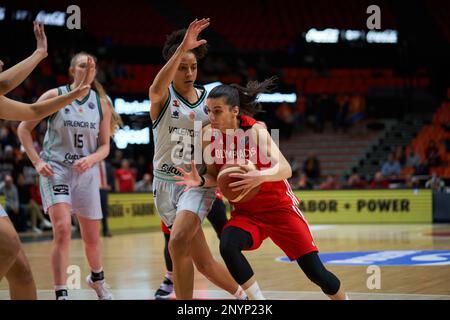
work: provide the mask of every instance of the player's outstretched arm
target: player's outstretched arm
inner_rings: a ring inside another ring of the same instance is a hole
[[[47,41],[45,33],[43,24],[38,22],[34,21],[34,32],[36,39],[37,43],[37,47],[33,54],[24,60],[0,74],[0,95],[4,95],[15,88],[26,79],[29,75],[39,63],[42,60],[48,55],[47,50]]]
[[[199,20],[195,19],[189,26],[182,42],[172,56],[158,73],[155,78],[149,89],[149,96],[151,103],[150,115],[153,122],[157,118],[164,104],[168,97],[168,88],[175,75],[176,71],[178,68],[184,53],[206,43],[206,40],[197,40],[198,36],[209,24],[209,19],[203,19]]]
[[[85,96],[89,93],[90,85],[88,82],[91,74],[95,71],[93,62],[91,58],[88,58],[88,64],[82,81],[78,87],[66,94],[58,96],[56,89],[51,90],[39,98],[37,102],[32,104],[26,104],[12,100],[3,96],[0,96],[0,118],[8,120],[20,120],[24,121],[31,120],[40,120],[54,113],[63,107],[69,104],[74,100]]]

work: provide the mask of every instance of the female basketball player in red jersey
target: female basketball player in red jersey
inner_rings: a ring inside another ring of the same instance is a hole
[[[34,31],[37,42],[37,49],[31,56],[2,73],[3,63],[0,61],[0,118],[10,120],[32,120],[47,116],[55,112],[75,99],[86,95],[90,87],[87,81],[89,72],[93,73],[93,67],[91,61],[86,71],[83,80],[77,88],[70,93],[45,101],[38,102],[31,104],[26,104],[11,100],[2,96],[17,87],[33,70],[37,66],[39,62],[47,56],[47,42],[43,25],[34,21]],[[31,300],[37,298],[35,282],[28,262],[21,245],[20,240],[11,222],[0,205],[0,282],[4,276],[8,280],[11,299]]]
[[[257,170],[250,170],[248,166],[242,165],[248,172],[244,174],[231,174],[240,180],[229,185],[233,191],[246,190],[260,186],[260,192],[253,198],[243,203],[233,203],[232,217],[223,230],[220,243],[221,254],[231,274],[246,292],[250,299],[264,299],[256,281],[251,267],[242,253],[242,250],[256,250],[266,238],[271,238],[274,243],[284,251],[290,260],[296,260],[300,267],[309,279],[320,287],[324,293],[332,299],[340,300],[347,298],[337,277],[326,269],[319,258],[317,249],[305,218],[298,207],[299,201],[293,193],[286,179],[292,175],[290,166],[274,142],[263,124],[250,117],[261,109],[257,101],[258,95],[272,86],[273,80],[269,79],[260,84],[256,82],[250,82],[245,88],[237,85],[221,85],[210,91],[206,102],[212,129],[212,142],[204,154],[205,160],[210,154],[218,170],[226,163],[234,163],[238,160],[245,161],[250,159],[256,166]],[[195,169],[189,173],[185,172],[179,183],[189,187],[198,185],[202,179]],[[239,131],[246,133],[250,140],[243,143],[244,153],[235,148],[239,143],[236,138]],[[230,151],[219,146],[226,146],[230,138],[234,145]],[[214,143],[219,139],[224,139],[218,143]],[[250,150],[250,146],[254,146],[255,150]],[[237,159],[240,155],[244,159]]]

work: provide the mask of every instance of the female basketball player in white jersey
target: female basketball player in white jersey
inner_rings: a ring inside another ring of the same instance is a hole
[[[155,78],[149,90],[149,95],[151,102],[150,116],[153,123],[153,133],[155,141],[154,168],[154,193],[155,203],[162,220],[171,230],[169,245],[170,254],[173,261],[173,269],[175,292],[177,299],[192,299],[194,276],[193,261],[199,271],[215,284],[239,298],[245,298],[242,290],[233,279],[225,267],[218,263],[213,257],[208,247],[201,227],[201,223],[209,211],[215,198],[215,188],[210,188],[207,178],[200,187],[187,190],[175,185],[175,176],[180,176],[181,172],[174,167],[180,166],[189,169],[194,149],[194,121],[200,121],[205,125],[208,117],[203,106],[207,91],[202,87],[194,86],[197,74],[197,61],[206,54],[206,40],[197,39],[199,35],[209,24],[209,19],[196,20],[192,22],[187,30],[180,30],[173,33],[167,38],[163,51],[163,56],[167,62]],[[186,144],[186,140],[192,142]]]
[[[33,70],[37,66],[39,62],[47,56],[47,42],[43,25],[34,21],[34,31],[37,42],[37,49],[31,56],[2,73],[3,63],[0,63],[0,118],[10,120],[31,120],[41,118],[49,115],[55,112],[75,99],[86,95],[90,87],[86,80],[88,79],[88,71],[94,72],[93,66],[91,62],[85,72],[84,77],[77,88],[70,93],[45,101],[38,102],[31,104],[26,104],[14,101],[2,96],[17,87]],[[37,299],[36,288],[31,270],[28,262],[20,243],[20,240],[12,224],[3,208],[0,205],[0,282],[5,276],[8,281],[11,299],[16,299],[26,300]]]
[[[99,175],[97,163],[106,158],[109,153],[110,147],[111,126],[116,127],[112,120],[112,109],[107,100],[106,95],[101,85],[95,79],[95,73],[89,79],[93,89],[81,100],[76,100],[51,116],[48,120],[48,124],[42,152],[39,156],[33,146],[31,132],[41,120],[22,122],[19,126],[18,132],[20,140],[33,164],[40,175],[40,185],[44,209],[49,213],[53,226],[53,232],[54,236],[51,257],[56,297],[58,299],[67,299],[66,274],[69,256],[69,247],[71,236],[71,213],[76,213],[85,247],[85,253],[92,272],[87,279],[89,286],[95,290],[99,299],[104,300],[112,299],[112,295],[106,286],[102,267],[101,248],[101,243],[99,235],[99,225],[102,218],[99,194]],[[94,57],[86,53],[78,53],[72,58],[69,71],[74,80],[72,84],[49,90],[40,97],[40,101],[46,100],[71,91],[77,87],[86,68],[88,59]]]

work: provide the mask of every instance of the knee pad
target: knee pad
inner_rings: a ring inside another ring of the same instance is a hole
[[[339,290],[340,286],[340,281],[334,274],[327,270],[321,261],[316,251],[306,255],[296,260],[301,268],[310,281],[311,281],[320,287],[324,293],[328,295],[332,295],[336,294]]]
[[[220,252],[227,267],[234,279],[241,285],[248,281],[254,274],[252,269],[242,252],[243,249],[251,247],[252,243],[252,239],[250,234],[236,227],[228,227],[222,232],[220,243]]]
[[[229,254],[239,253],[242,249],[241,239],[237,238],[234,236],[233,227],[232,227],[225,229],[222,234],[220,240],[220,251],[222,256]]]

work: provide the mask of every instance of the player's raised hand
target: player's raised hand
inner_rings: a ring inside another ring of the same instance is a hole
[[[86,67],[84,71],[84,75],[82,80],[78,86],[75,90],[76,98],[85,97],[88,93],[91,87],[92,82],[95,77],[95,73],[96,71],[94,62],[92,58],[88,56],[87,58],[87,62]]]
[[[186,185],[186,188],[183,190],[186,191],[193,187],[197,187],[201,184],[201,179],[199,174],[196,168],[195,161],[193,160],[192,159],[191,164],[192,169],[190,172],[186,172],[185,170],[180,167],[176,167],[178,171],[180,171],[181,172],[183,176],[175,176],[174,179],[179,180],[181,181],[176,182],[176,185]]]
[[[44,27],[43,23],[37,22],[38,21],[33,21],[34,32],[37,43],[37,46],[36,51],[43,55],[45,58],[48,54],[48,51],[47,53],[48,48],[47,43],[47,39],[45,34]]]
[[[209,18],[205,18],[200,20],[196,19],[190,24],[187,30],[184,38],[183,41],[180,46],[184,51],[188,51],[207,43],[206,39],[198,40],[198,38],[199,34],[206,28],[209,26],[210,22],[209,23]]]

